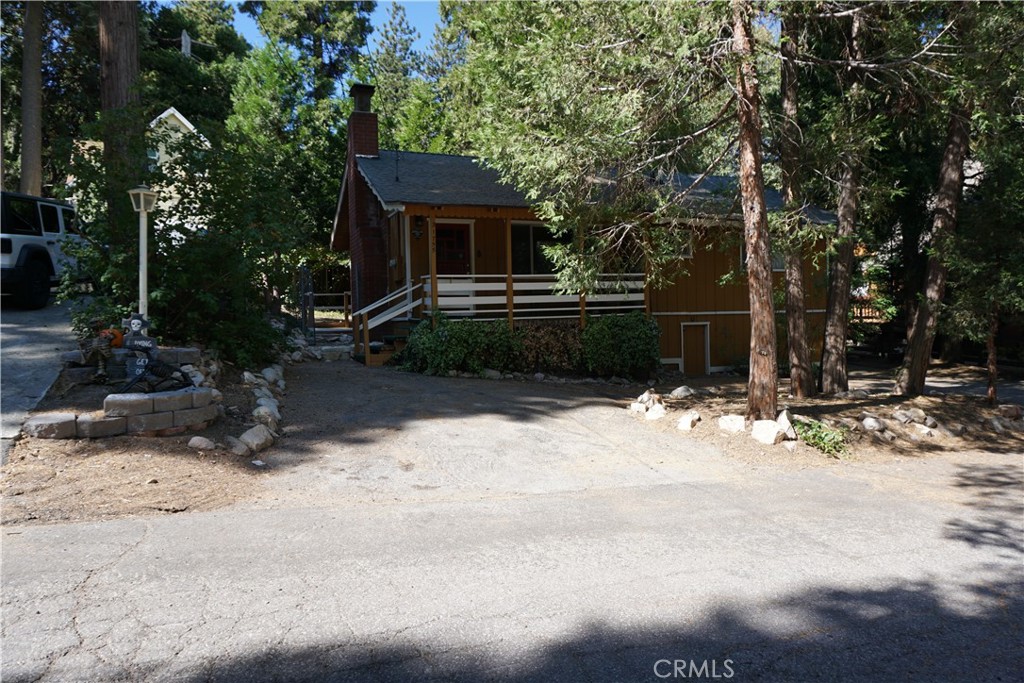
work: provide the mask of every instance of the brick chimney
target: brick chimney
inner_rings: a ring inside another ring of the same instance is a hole
[[[348,137],[349,153],[353,155],[379,157],[379,131],[377,114],[371,111],[371,101],[376,87],[370,85],[357,83],[350,88],[350,96],[354,102],[354,109],[348,120]]]

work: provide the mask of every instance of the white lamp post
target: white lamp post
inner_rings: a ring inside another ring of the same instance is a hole
[[[139,260],[139,313],[144,317],[148,317],[148,234],[147,213],[153,210],[158,194],[145,185],[140,185],[128,191],[135,211],[139,212],[139,241],[140,245]]]

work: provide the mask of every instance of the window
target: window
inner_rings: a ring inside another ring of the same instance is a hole
[[[66,233],[78,235],[80,232],[77,222],[76,214],[74,210],[66,208],[62,208],[61,211],[64,227]]]
[[[771,270],[774,272],[783,272],[786,270],[785,261],[785,255],[777,252],[773,248],[771,255]],[[740,247],[740,265],[742,270],[746,270],[746,248],[744,242]]]
[[[4,195],[3,200],[2,222],[3,220],[2,232],[7,233],[29,235],[40,235],[41,231],[39,215],[36,202],[34,200]]]
[[[155,172],[159,167],[159,152],[155,149],[148,149],[146,153],[147,159],[147,171],[151,173]]]
[[[553,274],[554,266],[544,253],[544,247],[571,243],[571,236],[565,235],[558,237],[553,236],[548,228],[542,225],[520,224],[512,224],[512,274]]]
[[[47,204],[40,204],[41,223],[44,231],[48,233],[60,233],[59,211],[58,207]]]

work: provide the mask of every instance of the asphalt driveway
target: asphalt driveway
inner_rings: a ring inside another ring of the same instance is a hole
[[[722,678],[740,681],[1009,681],[1024,671],[1024,534],[1021,505],[1024,478],[1020,453],[974,453],[859,467],[753,467],[675,433],[657,430],[629,415],[611,389],[426,378],[335,362],[292,369],[284,407],[289,433],[269,455],[262,498],[221,511],[94,523],[12,527],[3,529],[3,681],[325,681],[450,680],[459,681],[645,681]]]

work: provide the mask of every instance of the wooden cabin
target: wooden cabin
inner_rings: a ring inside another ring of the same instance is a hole
[[[331,238],[331,249],[350,252],[353,318],[356,350],[370,365],[385,362],[389,353],[370,353],[405,321],[420,319],[429,311],[442,311],[452,317],[515,321],[572,318],[643,310],[655,318],[661,330],[661,360],[694,377],[748,362],[749,354],[749,303],[744,277],[733,278],[734,284],[722,284],[723,276],[743,268],[738,237],[733,247],[696,236],[720,231],[695,230],[690,250],[680,256],[687,273],[663,289],[647,288],[643,273],[610,274],[587,296],[556,294],[554,273],[541,248],[554,239],[521,193],[471,157],[379,150],[377,115],[369,109],[374,87],[358,84],[352,87],[355,108],[349,120],[349,150]],[[808,258],[807,281],[810,338],[820,347],[825,305],[825,276],[823,258],[816,268]],[[718,202],[728,178],[706,178],[694,201]],[[716,229],[742,225],[738,216],[716,215]],[[834,221],[829,214],[817,210],[810,220]],[[782,206],[776,192],[768,201]]]

